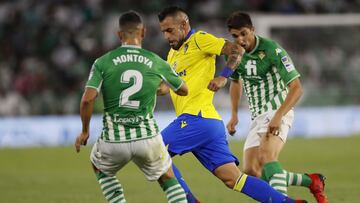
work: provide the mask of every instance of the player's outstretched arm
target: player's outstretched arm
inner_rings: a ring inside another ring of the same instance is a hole
[[[226,55],[228,59],[226,65],[223,70],[220,76],[219,76],[215,78],[209,83],[208,88],[209,90],[216,91],[225,86],[228,77],[230,77],[240,63],[243,55],[245,52],[244,48],[237,44],[232,42],[226,41],[222,49],[221,53],[222,55]]]
[[[162,96],[168,94],[170,89],[169,85],[164,81],[162,81],[159,86],[157,90],[157,96]],[[188,88],[185,82],[183,81],[180,87],[176,90],[174,90],[175,93],[181,96],[187,96],[188,94]]]
[[[231,117],[229,121],[226,126],[228,131],[230,135],[234,135],[236,131],[236,129],[235,128],[238,123],[238,114],[237,116],[238,111],[238,107],[242,93],[242,84],[241,80],[232,80],[230,85],[230,89],[231,107]]]
[[[93,107],[95,99],[96,98],[98,93],[96,89],[92,88],[86,88],[86,89],[82,97],[80,104],[80,113],[82,124],[82,131],[76,139],[75,143],[75,147],[77,152],[80,152],[80,146],[82,145],[86,145],[89,137],[89,125],[93,110]]]
[[[157,96],[161,96],[165,95],[169,93],[169,89],[170,89],[168,85],[163,81],[162,81],[159,86],[157,90]]]
[[[188,88],[185,82],[183,80],[183,82],[180,87],[180,88],[175,91],[175,93],[181,96],[187,96],[188,94]]]
[[[222,49],[221,53],[222,55],[226,55],[227,57],[226,67],[227,67],[234,71],[240,63],[243,55],[245,53],[245,49],[239,45],[233,42],[227,41],[226,41]]]

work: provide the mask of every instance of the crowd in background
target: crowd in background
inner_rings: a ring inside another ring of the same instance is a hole
[[[143,14],[147,29],[147,34],[143,47],[157,53],[165,59],[169,47],[160,32],[156,14],[166,5],[175,4],[181,6],[188,11],[193,26],[220,36],[224,36],[226,32],[224,23],[227,16],[234,10],[241,10],[251,12],[290,14],[329,13],[352,13],[360,12],[360,0],[298,0],[290,1],[278,0],[274,1],[260,0],[231,0],[227,1],[213,0],[196,0],[192,1],[168,0],[149,1],[141,0],[81,0],[77,1],[63,0],[14,0],[0,2],[0,116],[17,115],[76,114],[79,109],[79,103],[87,77],[93,61],[107,51],[119,45],[119,41],[116,35],[118,18],[120,13],[129,9],[133,9]],[[318,30],[313,30],[313,35],[309,35],[310,30],[295,29],[275,30],[273,35],[291,55],[302,75],[307,96],[303,101],[302,105],[337,105],[360,104],[360,82],[358,78],[360,74],[360,54],[359,45],[360,27],[345,29],[346,37],[342,29]],[[158,109],[167,110],[173,107],[167,98],[158,100]],[[295,42],[296,35],[309,36],[303,43]],[[100,99],[96,106],[96,111],[101,111],[102,104]],[[218,100],[214,102],[224,106],[224,102]],[[218,94],[228,94],[226,89]]]

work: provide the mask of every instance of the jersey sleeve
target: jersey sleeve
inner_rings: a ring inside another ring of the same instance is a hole
[[[158,73],[165,83],[167,83],[168,86],[175,91],[176,91],[180,88],[183,83],[183,81],[177,74],[170,66],[169,64],[161,59],[159,61]]]
[[[225,39],[223,38],[218,38],[213,35],[206,32],[200,31],[195,34],[195,42],[199,49],[207,53],[214,55],[220,55],[223,47],[225,43]]]
[[[290,57],[284,49],[278,45],[277,44],[273,53],[273,62],[279,73],[282,79],[286,84],[287,85],[292,81],[300,76],[299,72],[296,69]]]
[[[93,88],[96,89],[99,93],[100,91],[103,80],[102,73],[99,67],[95,61],[92,67],[89,75],[88,80],[86,84],[86,87],[91,88]]]

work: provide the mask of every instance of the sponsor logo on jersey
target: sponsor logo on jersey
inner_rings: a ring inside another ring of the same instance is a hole
[[[186,70],[184,70],[180,72],[177,72],[177,74],[181,77],[182,76],[186,76]]]
[[[246,72],[248,76],[253,75],[257,75],[257,71],[256,62],[255,60],[248,60],[245,66]]]
[[[143,116],[131,115],[127,116],[129,117],[120,117],[120,115],[118,114],[114,114],[112,117],[113,122],[120,124],[138,124],[144,120],[144,117]]]
[[[279,48],[277,48],[275,49],[276,55],[277,55],[281,53],[283,51]]]

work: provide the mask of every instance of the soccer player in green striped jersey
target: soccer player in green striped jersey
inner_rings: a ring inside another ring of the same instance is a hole
[[[141,43],[145,33],[144,26],[140,17],[135,11],[129,11],[121,16],[119,20],[120,31],[118,33],[122,45],[97,59],[92,67],[80,107],[80,112],[82,123],[82,131],[76,140],[75,146],[78,153],[81,145],[86,145],[89,135],[89,124],[93,109],[93,103],[99,92],[102,92],[104,103],[103,128],[101,135],[93,147],[90,157],[93,167],[105,199],[110,203],[117,202],[122,203],[126,202],[122,186],[116,178],[116,173],[131,160],[142,170],[148,180],[153,181],[158,180],[165,193],[169,203],[187,203],[186,196],[183,189],[174,176],[171,166],[172,162],[160,135],[157,124],[152,116],[156,101],[156,95],[158,90],[164,82],[173,89],[175,93],[183,96],[187,95],[187,86],[166,62],[154,53],[141,48]]]
[[[300,81],[300,76],[287,52],[279,45],[275,42],[269,39],[256,35],[249,15],[245,13],[235,12],[227,19],[227,27],[235,42],[242,46],[246,51],[239,66],[231,76],[230,92],[232,107],[232,116],[226,127],[231,135],[235,133],[235,127],[238,122],[237,111],[239,102],[243,88],[247,97],[252,120],[249,133],[244,144],[244,172],[253,176],[261,177],[277,190],[286,194],[288,185],[301,185],[309,188],[318,202],[325,203],[327,202],[324,192],[324,177],[320,174],[302,174],[294,173],[284,170],[278,161],[278,157],[286,140],[288,132],[292,124],[294,116],[293,108],[302,94],[302,89]]]

